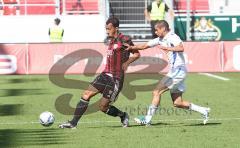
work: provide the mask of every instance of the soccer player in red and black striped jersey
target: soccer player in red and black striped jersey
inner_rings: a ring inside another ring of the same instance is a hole
[[[60,128],[75,128],[79,120],[86,110],[89,102],[92,97],[101,92],[102,96],[100,102],[99,107],[101,111],[111,116],[116,117],[120,117],[123,127],[127,127],[129,124],[129,118],[127,113],[121,111],[113,105],[109,105],[113,102],[116,101],[117,97],[121,90],[123,85],[124,78],[124,74],[128,67],[130,63],[134,62],[136,60],[140,57],[140,53],[137,51],[133,51],[125,50],[129,47],[123,45],[126,44],[133,45],[133,44],[130,38],[120,33],[119,32],[119,20],[116,18],[109,18],[106,22],[106,31],[108,36],[109,42],[107,53],[107,57],[106,66],[103,72],[97,76],[93,82],[89,85],[88,89],[84,91],[79,103],[78,103],[74,113],[73,119],[70,121],[59,125]]]

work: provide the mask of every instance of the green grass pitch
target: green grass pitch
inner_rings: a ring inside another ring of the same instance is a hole
[[[197,113],[174,108],[168,91],[162,96],[161,109],[156,114],[153,119],[153,125],[149,127],[139,126],[133,122],[133,118],[145,112],[147,107],[151,101],[151,94],[152,84],[157,82],[152,75],[136,75],[129,78],[139,77],[142,79],[130,81],[128,85],[125,85],[125,90],[119,96],[118,100],[114,105],[129,113],[131,120],[129,128],[122,128],[118,118],[110,117],[101,112],[97,112],[85,115],[81,120],[77,129],[58,129],[58,124],[71,118],[71,115],[65,115],[59,112],[59,108],[64,110],[65,105],[64,102],[56,108],[55,103],[59,96],[67,93],[73,95],[69,105],[74,108],[80,97],[83,90],[81,89],[62,88],[54,84],[49,80],[48,75],[0,75],[0,148],[14,147],[18,147],[22,148],[29,147],[33,148],[37,147],[56,148],[65,147],[72,148],[119,148],[127,147],[132,148],[155,148],[159,147],[164,148],[211,148],[215,147],[220,148],[236,148],[240,147],[240,106],[240,73],[216,73],[217,75],[229,78],[228,82],[194,73],[190,73],[186,81],[187,89],[184,98],[196,104],[211,107],[210,120],[207,125],[202,125],[201,115]],[[53,113],[56,119],[54,124],[50,127],[43,127],[38,122],[39,114],[44,111],[49,111]],[[65,78],[77,80],[83,80],[89,82],[93,80],[94,76],[69,75]],[[91,104],[95,102],[102,96],[98,95],[91,100]],[[86,85],[79,83],[79,87],[85,87]],[[136,91],[136,99],[132,98]],[[62,85],[68,86],[72,84],[67,83]]]

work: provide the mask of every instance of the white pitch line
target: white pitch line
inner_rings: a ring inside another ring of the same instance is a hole
[[[225,81],[229,81],[231,79],[223,77],[222,76],[218,76],[213,74],[207,73],[199,73],[200,75],[204,75],[210,77],[218,79]]]
[[[199,119],[195,118],[197,119],[170,119],[154,120],[151,121],[155,122],[177,122],[182,121],[186,122],[193,121],[200,121],[204,119]],[[94,121],[89,121],[79,122],[79,124],[95,124],[112,123],[119,123],[119,121],[101,121],[96,120]],[[36,121],[33,121],[29,122],[16,122],[4,123],[0,123],[0,125],[17,125],[34,124],[38,124],[40,123]],[[239,118],[210,118],[209,121],[227,121],[240,120],[240,116]],[[54,122],[57,124],[61,123],[63,122]],[[134,121],[129,121],[132,123],[134,123]]]

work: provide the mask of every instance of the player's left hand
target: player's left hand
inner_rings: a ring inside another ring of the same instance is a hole
[[[131,45],[127,44],[128,43],[123,43],[123,47],[124,46],[127,48],[124,50],[131,50]]]

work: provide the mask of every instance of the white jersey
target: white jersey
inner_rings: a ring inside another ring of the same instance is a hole
[[[172,47],[180,45],[182,42],[182,40],[176,34],[172,32],[168,32],[164,38],[159,38],[159,37],[149,41],[147,44],[148,46],[153,47],[159,45],[166,47]],[[175,69],[179,67],[183,67],[186,68],[185,64],[185,60],[184,57],[183,52],[172,51],[168,51],[167,53],[169,64],[171,69],[169,70]]]

